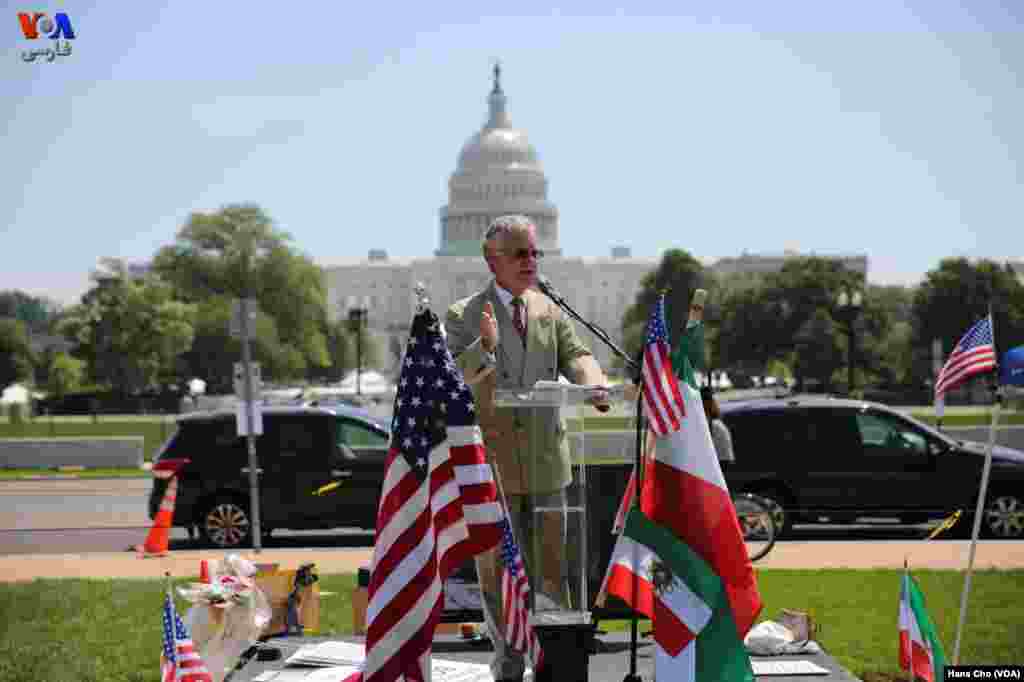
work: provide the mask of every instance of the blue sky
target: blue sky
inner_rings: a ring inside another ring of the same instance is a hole
[[[618,244],[650,258],[673,246],[705,259],[788,249],[817,254],[867,252],[872,282],[912,283],[946,256],[1024,258],[1021,158],[1024,153],[1024,37],[1017,3],[772,2],[632,3],[628,11],[594,2],[549,6],[531,2],[501,3],[503,15],[478,3],[324,3],[293,6],[196,2],[16,5],[6,11],[0,86],[4,180],[0,185],[0,289],[18,288],[68,303],[87,289],[89,272],[104,255],[142,262],[172,239],[189,214],[247,200],[260,203],[302,251],[322,264],[363,257],[370,248],[385,248],[392,257],[428,256],[438,245],[438,213],[461,146],[484,122],[493,61],[500,58],[511,119],[537,146],[560,214],[561,246],[568,256],[601,256]],[[39,42],[23,39],[15,13],[26,10],[68,13],[77,34],[71,55],[49,63],[24,63],[20,53]]]

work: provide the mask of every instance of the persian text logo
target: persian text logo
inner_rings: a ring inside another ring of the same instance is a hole
[[[24,62],[32,62],[39,58],[52,62],[58,56],[64,57],[71,55],[71,41],[76,37],[68,14],[64,12],[56,12],[52,18],[44,12],[18,12],[19,23],[24,38],[28,40],[36,40],[42,37],[51,39],[53,47],[39,49],[23,50],[21,56]]]
[[[18,17],[25,39],[35,40],[41,36],[53,39],[63,39],[71,40],[76,37],[68,15],[63,12],[57,12],[52,20],[45,12],[19,12]]]

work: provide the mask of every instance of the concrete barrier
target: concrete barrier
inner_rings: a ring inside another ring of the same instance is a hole
[[[0,468],[34,468],[47,469],[65,466],[82,466],[90,468],[141,468],[143,463],[144,438],[139,436],[101,437],[6,438],[0,439]]]

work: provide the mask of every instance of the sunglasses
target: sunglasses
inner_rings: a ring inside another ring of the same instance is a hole
[[[544,258],[545,252],[542,250],[521,248],[514,250],[502,250],[502,252],[518,260],[526,260],[532,257],[534,260],[540,260]]]

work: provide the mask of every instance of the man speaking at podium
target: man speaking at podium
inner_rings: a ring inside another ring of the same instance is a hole
[[[560,373],[576,384],[606,385],[605,374],[560,308],[535,288],[543,252],[538,249],[535,226],[526,215],[506,215],[495,219],[487,229],[482,252],[494,279],[487,288],[449,306],[446,318],[447,342],[472,390],[488,457],[506,500],[513,531],[522,550],[538,607],[549,600],[562,607],[569,607],[563,570],[566,533],[566,488],[571,481],[570,460],[564,425],[555,407],[536,409],[494,407],[496,389],[529,389],[539,380],[556,381]],[[477,566],[486,621],[495,652],[491,667],[495,680],[522,680],[525,666],[524,657],[508,647],[503,636],[500,548],[477,556]],[[534,507],[557,510],[533,514]],[[609,407],[603,403],[594,406],[603,411]]]

